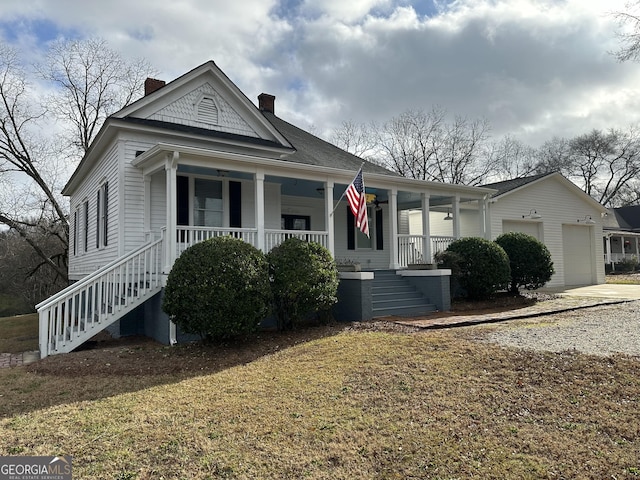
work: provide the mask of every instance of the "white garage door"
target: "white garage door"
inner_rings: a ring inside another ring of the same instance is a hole
[[[503,220],[503,233],[512,232],[519,232],[524,233],[530,235],[539,240],[540,240],[540,233],[541,223],[528,221],[528,222],[519,221],[515,221]]]
[[[593,283],[594,261],[592,255],[592,251],[591,238],[592,240],[591,228],[572,225],[563,225],[563,252],[565,285],[585,285]]]

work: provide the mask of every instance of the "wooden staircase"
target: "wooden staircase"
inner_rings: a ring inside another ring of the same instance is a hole
[[[380,271],[375,271],[372,289],[372,303],[373,317],[379,317],[395,315],[400,316],[405,316],[424,315],[436,311],[436,307],[413,286],[404,278],[396,274],[395,270],[384,270]]]
[[[41,359],[53,354],[70,352],[113,323],[145,302],[161,290],[163,283],[162,275],[163,237],[129,253],[73,284],[36,306],[39,314],[39,342]]]

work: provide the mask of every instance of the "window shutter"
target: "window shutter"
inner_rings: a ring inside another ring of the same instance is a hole
[[[355,250],[355,218],[348,204],[347,207],[347,246],[348,250]]]
[[[107,247],[108,241],[108,183],[104,183],[104,197],[103,201],[104,217],[104,223],[103,227],[104,237],[103,235],[104,240],[103,245]]]
[[[96,206],[96,248],[100,248],[100,236],[101,208],[101,200],[100,191],[99,189],[97,193]]]
[[[235,228],[242,228],[242,223],[241,186],[242,186],[241,182],[231,181],[229,183],[230,217],[230,227]]]
[[[379,250],[383,250],[384,248],[383,220],[383,210],[375,210],[375,227],[376,249]]]

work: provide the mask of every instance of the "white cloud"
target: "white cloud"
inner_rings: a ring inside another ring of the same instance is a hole
[[[102,36],[125,55],[145,57],[158,68],[160,77],[169,80],[212,58],[253,101],[262,90],[277,95],[277,113],[303,127],[315,125],[319,133],[328,133],[343,120],[385,120],[409,108],[429,109],[438,104],[455,114],[489,118],[496,136],[511,132],[530,143],[539,143],[555,135],[574,135],[596,128],[624,126],[639,119],[638,64],[618,64],[608,52],[617,48],[614,19],[607,13],[624,8],[624,0],[457,0],[453,1],[401,0],[257,0],[229,1],[187,0],[160,3],[151,0],[98,2],[72,0],[44,1],[5,0],[0,6],[0,30],[15,29],[7,37],[32,53],[44,48],[38,23],[29,27],[29,21],[44,21],[65,33]]]

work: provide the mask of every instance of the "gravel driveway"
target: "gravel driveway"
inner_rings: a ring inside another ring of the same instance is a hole
[[[618,353],[640,357],[640,300],[627,303],[589,308],[568,312],[542,316],[529,319],[494,324],[497,329],[486,336],[486,340],[510,347],[558,352],[569,350],[575,350],[583,353],[607,356]]]

